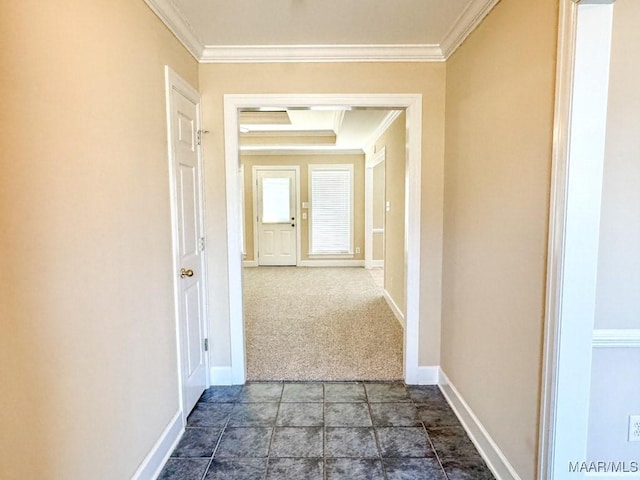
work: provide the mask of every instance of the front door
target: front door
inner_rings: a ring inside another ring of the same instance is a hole
[[[259,169],[256,176],[257,192],[258,265],[296,266],[297,256],[296,179],[296,170],[265,170]]]
[[[177,301],[183,405],[183,413],[185,418],[193,408],[207,385],[207,357],[206,346],[204,269],[205,267],[204,250],[202,184],[202,172],[199,151],[199,95],[176,76],[169,75],[169,79],[172,164],[172,172],[175,198],[173,199],[176,261]]]

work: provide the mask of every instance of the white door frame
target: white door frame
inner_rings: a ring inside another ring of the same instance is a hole
[[[166,105],[168,144],[168,156],[172,242],[172,263],[174,299],[174,309],[176,336],[179,407],[182,419],[182,427],[186,426],[186,417],[189,412],[185,412],[184,405],[184,393],[182,373],[182,354],[180,316],[180,270],[181,266],[179,260],[178,217],[177,180],[176,176],[174,147],[172,143],[173,136],[172,107],[172,92],[176,90],[197,105],[197,131],[201,130],[201,102],[199,93],[168,66],[165,67]],[[202,251],[201,264],[201,279],[203,287],[202,294],[202,308],[204,321],[202,326],[204,338],[209,338],[208,333],[207,268],[206,249]],[[201,175],[200,181],[201,185],[199,202],[200,206],[200,223],[201,231],[205,233],[204,175]],[[209,355],[207,351],[205,357],[206,387],[210,386]],[[201,173],[203,171],[203,162],[202,149],[198,148],[198,162]]]
[[[547,276],[546,313],[538,478],[542,480],[568,479],[568,462],[586,462],[592,353],[603,171],[613,4],[613,0],[588,0],[579,5],[572,0],[561,0],[559,28],[557,78]],[[580,473],[570,473],[571,478],[584,478]]]
[[[296,190],[295,199],[296,197],[294,213],[296,225],[296,266],[300,265],[301,257],[301,235],[299,210],[300,210],[300,165],[292,165],[288,166],[284,165],[275,166],[263,165],[254,165],[252,168],[253,216],[253,242],[254,248],[253,254],[254,261],[252,265],[259,266],[258,251],[259,244],[258,225],[258,198],[257,177],[258,171],[284,171],[291,170],[295,171],[296,178],[295,185]]]
[[[404,333],[404,374],[406,383],[417,384],[425,381],[419,367],[420,276],[421,214],[422,121],[422,94],[226,94],[224,98],[224,117],[228,256],[230,335],[231,339],[231,379],[233,384],[244,384],[246,376],[245,348],[242,294],[242,257],[240,249],[240,198],[238,190],[239,141],[238,110],[244,108],[275,107],[310,107],[314,106],[337,107],[372,107],[396,109],[406,109],[407,125],[407,144],[405,222],[405,245],[406,327]]]
[[[373,179],[374,181],[373,171],[375,167],[386,160],[386,150],[384,147],[374,155],[365,165],[365,268],[370,269],[376,266],[381,266],[373,260],[373,237],[374,233],[373,220],[374,215],[373,208]],[[385,175],[385,186],[386,184],[386,173]]]

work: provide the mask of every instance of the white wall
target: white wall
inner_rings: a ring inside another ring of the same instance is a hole
[[[640,121],[638,117],[640,108],[640,2],[636,0],[618,0],[614,5],[614,13],[607,134],[604,170],[595,326],[596,330],[620,329],[625,330],[640,329]],[[621,346],[616,348],[595,348],[593,358],[588,451],[589,460],[640,460],[640,442],[627,443],[628,414],[640,414],[640,349]]]

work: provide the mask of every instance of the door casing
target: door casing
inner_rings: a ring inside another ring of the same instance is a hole
[[[586,460],[592,356],[593,321],[595,314],[602,180],[603,172],[613,8],[613,0],[592,0],[579,3],[572,0],[561,0],[560,5],[550,212],[547,275],[544,352],[540,409],[538,480],[551,480],[566,478],[568,462]],[[572,473],[571,478],[585,478],[585,473]]]
[[[422,302],[427,318],[421,319],[421,254],[422,212],[421,208],[422,162],[422,94],[385,94],[224,94],[224,122],[227,224],[227,248],[231,360],[230,371],[227,382],[234,384],[245,384],[246,370],[242,286],[242,275],[240,195],[238,189],[239,155],[239,137],[238,122],[240,109],[267,107],[373,107],[406,110],[407,142],[405,189],[405,255],[406,327],[404,333],[404,378],[408,384],[438,384],[438,365],[419,366],[420,322],[429,326],[430,330],[421,336],[438,335],[441,309],[442,223],[443,196],[440,191],[436,192],[428,206],[427,215],[435,217],[430,221],[431,237],[426,262],[430,267],[430,274],[440,280],[429,279],[430,296]],[[435,158],[426,162],[426,173],[438,179],[441,174],[442,162]]]

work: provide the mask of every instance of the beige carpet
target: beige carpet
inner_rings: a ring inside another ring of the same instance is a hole
[[[403,378],[402,357],[403,333],[402,328],[384,300],[381,289],[364,268],[257,267],[244,269],[244,299],[247,348],[247,380],[395,380]]]

